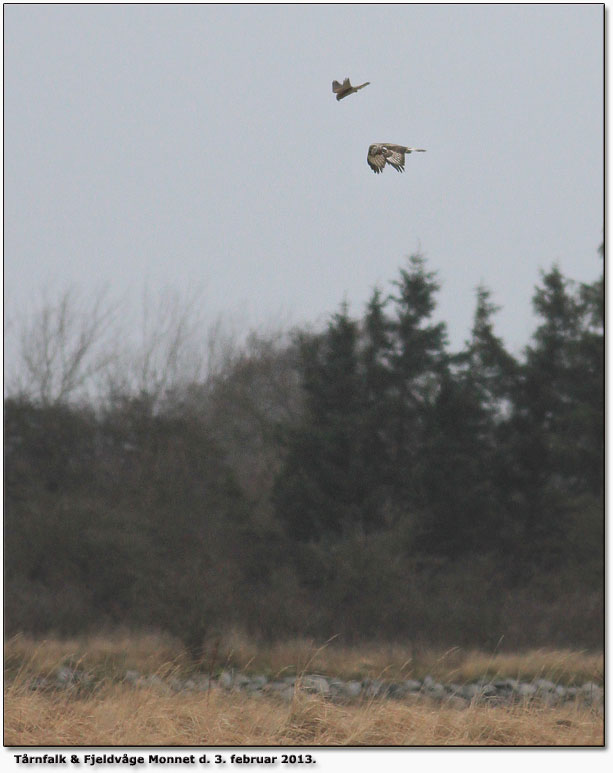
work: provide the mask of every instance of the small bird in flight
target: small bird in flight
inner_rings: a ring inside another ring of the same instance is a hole
[[[337,102],[350,94],[354,93],[368,85],[371,82],[366,82],[358,86],[354,87],[350,84],[350,80],[347,76],[341,85],[336,79],[332,83],[332,90],[336,95]]]
[[[399,172],[404,172],[405,154],[413,152],[426,152],[425,149],[407,147],[400,145],[388,143],[381,143],[377,144],[373,144],[368,148],[367,162],[371,169],[378,174],[382,172],[386,164],[389,164]]]

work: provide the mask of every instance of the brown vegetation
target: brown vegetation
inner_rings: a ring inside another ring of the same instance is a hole
[[[167,746],[227,745],[232,746],[413,745],[603,745],[603,721],[599,712],[577,701],[553,708],[536,703],[510,707],[471,706],[463,710],[419,700],[413,703],[374,699],[353,705],[337,705],[322,698],[298,692],[289,704],[265,695],[251,696],[214,689],[207,693],[160,694],[154,687],[137,689],[122,680],[127,668],[164,675],[193,668],[171,637],[120,635],[69,640],[36,641],[17,636],[5,646],[5,741],[6,745]],[[452,651],[446,653],[422,652],[414,664],[410,650],[399,647],[343,647],[334,642],[318,649],[312,642],[295,642],[262,649],[234,633],[219,644],[217,670],[230,665],[249,671],[285,674],[307,670],[347,677],[368,674],[390,678],[431,673],[443,680],[469,681],[485,674],[529,678],[539,676],[570,684],[590,679],[602,681],[603,656],[589,653],[541,651],[513,655]],[[68,691],[32,692],[27,685],[32,676],[50,674],[67,662],[96,676],[93,688],[79,697]]]
[[[298,695],[289,706],[265,697],[251,697],[214,690],[207,694],[160,695],[151,690],[136,690],[125,685],[110,685],[93,697],[78,701],[65,694],[28,693],[23,687],[9,687],[5,693],[5,744],[10,745],[122,746],[131,745],[193,746],[206,745],[227,746],[412,745],[564,745],[601,745],[603,741],[603,722],[598,713],[578,703],[556,708],[529,706],[506,708],[471,707],[463,711],[426,705],[407,705],[391,701],[373,701],[357,706],[337,706],[319,697]]]
[[[604,662],[602,653],[566,650],[538,649],[517,653],[497,652],[491,653],[454,647],[447,650],[426,649],[407,645],[375,643],[347,646],[336,639],[320,644],[311,639],[298,639],[261,645],[236,630],[209,642],[205,649],[201,669],[215,673],[225,668],[275,677],[311,672],[347,679],[378,678],[389,680],[404,678],[422,678],[428,674],[440,681],[463,683],[474,681],[481,677],[513,678],[527,681],[541,677],[565,685],[603,682]],[[164,634],[139,634],[116,632],[112,634],[75,637],[71,639],[51,638],[40,640],[21,635],[11,638],[5,645],[5,668],[9,677],[50,674],[61,664],[78,664],[85,670],[106,678],[121,679],[129,668],[140,672],[166,674],[194,669],[194,665],[177,639]]]

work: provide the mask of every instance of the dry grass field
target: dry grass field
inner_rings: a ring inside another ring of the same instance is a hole
[[[304,639],[272,644],[260,644],[235,631],[213,641],[205,649],[204,668],[213,672],[231,667],[241,671],[277,676],[299,674],[307,671],[331,675],[346,679],[361,678],[422,678],[427,675],[444,682],[469,682],[481,677],[508,677],[529,681],[536,678],[544,678],[561,684],[581,684],[587,681],[602,683],[604,674],[603,654],[580,651],[538,649],[519,654],[500,652],[492,654],[455,647],[442,651],[381,643],[346,646],[335,639],[325,643]],[[5,642],[5,671],[12,678],[18,673],[45,674],[65,663],[79,664],[87,670],[105,676],[122,678],[126,670],[134,669],[143,673],[186,672],[194,668],[180,644],[172,637],[155,634],[114,633],[110,635],[85,636],[73,639],[33,639],[19,634]]]
[[[5,745],[168,746],[418,745],[544,745],[548,746],[603,745],[603,719],[599,712],[578,701],[551,708],[535,703],[510,707],[473,705],[463,710],[422,702],[408,703],[389,700],[372,700],[353,705],[337,705],[323,698],[298,692],[290,704],[265,695],[253,696],[214,689],[205,693],[162,694],[150,688],[136,689],[122,680],[127,668],[163,676],[192,668],[174,641],[155,636],[114,636],[65,641],[34,641],[18,636],[5,644]],[[585,653],[542,651],[513,655],[454,651],[417,653],[397,647],[342,647],[334,642],[320,649],[312,642],[296,642],[264,648],[235,635],[212,645],[210,671],[230,666],[246,671],[276,675],[307,671],[352,678],[363,676],[418,678],[428,673],[443,681],[469,681],[485,675],[527,679],[541,677],[565,684],[603,681],[603,656]],[[95,689],[79,697],[67,691],[32,691],[27,685],[32,676],[50,674],[65,663],[78,664],[96,676]]]
[[[373,701],[360,706],[336,706],[319,697],[300,695],[288,706],[270,699],[228,694],[215,690],[208,695],[180,694],[161,696],[151,691],[114,686],[89,699],[75,700],[66,695],[45,695],[9,688],[5,694],[5,745],[126,746],[130,745],[193,746],[394,745],[478,745],[483,746],[512,745],[601,745],[603,741],[603,718],[586,706],[568,705],[560,708],[528,707],[471,707],[463,711],[426,705],[406,705],[390,701]]]

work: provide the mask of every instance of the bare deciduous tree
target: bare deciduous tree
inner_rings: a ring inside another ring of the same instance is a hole
[[[167,288],[154,297],[146,288],[143,293],[143,300],[135,323],[128,321],[128,315],[124,315],[123,324],[125,329],[121,345],[113,369],[109,371],[109,393],[114,394],[125,394],[147,395],[156,405],[177,388],[199,381],[205,376],[207,368],[207,343],[206,328],[201,311],[203,304],[198,289],[185,296]]]
[[[41,308],[28,319],[22,318],[18,326],[18,339],[19,343],[17,372],[14,378],[14,391],[46,405],[67,401],[84,395],[96,389],[96,380],[109,366],[115,356],[113,344],[114,327],[117,317],[118,304],[108,301],[106,290],[100,290],[91,299],[82,296],[70,288],[61,293],[58,301],[53,303],[44,296]]]

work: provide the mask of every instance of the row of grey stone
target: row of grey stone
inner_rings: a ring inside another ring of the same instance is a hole
[[[242,692],[253,695],[272,695],[286,701],[291,701],[297,690],[318,695],[339,702],[346,702],[375,699],[413,700],[427,698],[458,708],[464,708],[472,703],[505,704],[536,700],[548,705],[559,705],[568,701],[580,700],[591,706],[602,707],[604,700],[604,687],[590,681],[580,686],[564,686],[545,679],[523,682],[513,679],[482,680],[465,684],[441,684],[428,675],[422,680],[409,679],[392,683],[376,679],[346,680],[313,674],[272,679],[262,675],[249,676],[238,672],[226,670],[216,677],[201,675],[186,677],[172,676],[164,678],[156,674],[144,675],[134,670],[126,671],[124,682],[138,688],[152,688],[162,693],[191,692],[205,692],[212,689],[220,689],[230,692]],[[31,681],[32,689],[71,689],[94,688],[95,678],[84,671],[63,666],[57,671],[55,678],[39,677]]]

